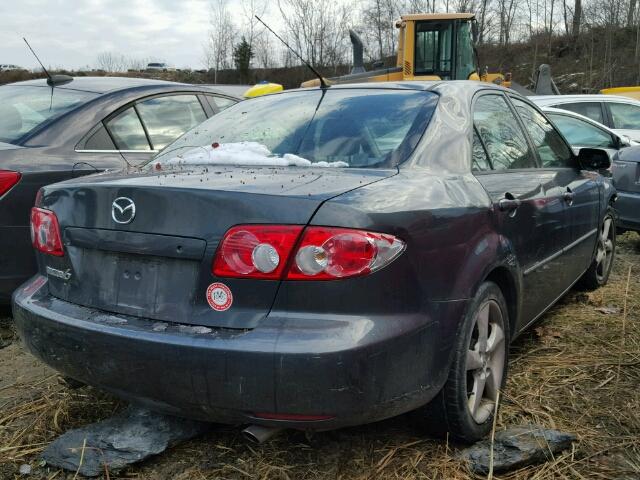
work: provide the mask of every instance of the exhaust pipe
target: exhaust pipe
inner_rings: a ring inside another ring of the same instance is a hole
[[[264,443],[274,436],[281,432],[283,430],[282,428],[262,426],[258,425],[251,425],[241,431],[244,438],[248,440],[253,443],[260,444]]]
[[[352,74],[365,72],[363,56],[364,52],[364,48],[363,43],[360,37],[354,30],[350,29],[349,31],[350,39],[352,44],[353,52],[353,66],[351,72]]]

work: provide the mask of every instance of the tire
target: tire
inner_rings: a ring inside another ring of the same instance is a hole
[[[579,287],[585,290],[594,290],[607,284],[613,264],[616,247],[616,234],[615,215],[613,209],[609,207],[601,224],[598,230],[598,234],[597,245],[595,255],[590,266],[580,279],[578,283]]]
[[[508,311],[505,299],[499,287],[494,282],[483,282],[471,303],[460,328],[454,347],[454,357],[445,385],[435,398],[427,405],[413,412],[416,420],[429,434],[441,437],[449,436],[450,439],[466,443],[473,443],[486,436],[492,429],[497,393],[503,386],[507,377],[508,347],[510,337]],[[486,342],[488,352],[482,353],[478,324],[482,324],[482,318],[486,318],[488,322]],[[483,384],[482,393],[479,398],[473,392]],[[498,382],[493,381],[497,376]]]

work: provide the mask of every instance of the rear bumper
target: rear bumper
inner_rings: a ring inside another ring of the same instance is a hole
[[[220,423],[237,424],[254,423],[291,428],[324,430],[374,421],[404,413],[428,402],[439,390],[445,381],[450,361],[451,342],[467,301],[445,302],[432,306],[438,322],[422,314],[392,318],[382,317],[303,318],[295,315],[271,315],[253,330],[215,329],[206,331],[176,324],[168,325],[129,316],[115,315],[65,302],[49,295],[46,278],[38,275],[13,294],[14,321],[27,348],[46,363],[68,376],[112,392],[121,397],[171,414]],[[322,420],[265,420],[256,413],[325,416]]]
[[[615,208],[618,214],[618,227],[623,229],[630,230],[640,231],[640,193],[634,193],[623,191],[618,191],[618,196],[615,204]]]

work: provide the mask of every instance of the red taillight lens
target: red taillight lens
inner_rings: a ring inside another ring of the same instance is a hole
[[[244,225],[231,228],[224,236],[216,253],[211,271],[218,277],[301,280],[331,280],[365,275],[384,267],[400,255],[405,247],[405,243],[392,235],[383,234],[351,229],[326,227],[306,227],[299,245],[295,248],[304,227],[300,226],[258,225]],[[290,263],[288,271],[283,270]]]
[[[0,197],[6,193],[16,184],[17,184],[21,177],[21,175],[19,172],[0,170]]]
[[[302,226],[279,225],[244,225],[231,228],[224,236],[216,253],[213,265],[213,272],[216,276],[223,277],[273,279],[280,279],[289,257],[303,228]]]
[[[33,246],[38,250],[44,253],[56,256],[63,256],[64,252],[60,232],[59,224],[56,215],[51,211],[34,207],[31,211],[31,234]]]
[[[326,227],[310,227],[306,229],[286,278],[290,280],[328,280],[365,275],[383,267],[399,256],[404,249],[405,244],[395,236],[358,230]]]

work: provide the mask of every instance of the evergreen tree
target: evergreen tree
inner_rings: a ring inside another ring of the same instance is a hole
[[[253,48],[244,36],[242,36],[241,40],[234,48],[233,57],[236,68],[239,72],[240,80],[243,82],[247,82],[249,77],[249,72],[251,60],[254,56]]]

